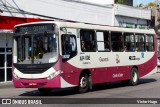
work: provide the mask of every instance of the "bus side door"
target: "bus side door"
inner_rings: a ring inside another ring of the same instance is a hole
[[[78,78],[77,81],[75,80],[76,76],[79,76],[75,74],[78,74],[76,73],[77,69],[75,64],[76,64],[78,63],[72,61],[77,59],[75,58],[77,55],[77,41],[76,36],[77,30],[75,29],[69,28],[65,28],[65,31],[61,31],[61,48],[62,46],[61,50],[62,49],[61,53],[62,51],[62,69],[64,72],[63,78],[69,82],[73,84],[77,84]],[[76,59],[73,59],[74,58]]]

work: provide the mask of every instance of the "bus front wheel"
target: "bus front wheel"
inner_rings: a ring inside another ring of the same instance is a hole
[[[131,72],[130,73],[130,85],[134,86],[138,84],[139,80],[139,76],[137,68],[132,68]]]
[[[38,91],[42,94],[47,95],[51,93],[52,89],[50,88],[38,88]]]
[[[81,76],[79,82],[78,92],[80,93],[84,93],[88,91],[89,89],[89,76],[86,74],[85,74]]]

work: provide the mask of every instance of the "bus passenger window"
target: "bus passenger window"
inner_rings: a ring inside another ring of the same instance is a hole
[[[134,34],[130,33],[124,33],[124,41],[125,51],[128,52],[134,52],[135,50],[135,43]]]
[[[110,51],[110,45],[109,36],[109,32],[105,31],[104,32],[102,31],[98,31],[96,32],[97,36],[97,44],[98,48],[97,46],[98,50],[99,51]]]
[[[154,51],[154,43],[153,36],[151,35],[146,35],[146,50],[149,51]]]
[[[114,51],[118,51],[122,52],[123,50],[123,39],[122,32],[111,32],[111,36],[112,46],[112,50]]]
[[[95,52],[96,50],[95,34],[94,30],[82,30],[81,28],[80,32],[81,44],[81,50],[84,52]]]
[[[135,35],[136,43],[136,51],[142,51],[140,52],[145,51],[145,42],[144,35],[142,34],[137,34]]]
[[[86,41],[81,41],[82,51],[87,51],[87,46],[85,42]]]

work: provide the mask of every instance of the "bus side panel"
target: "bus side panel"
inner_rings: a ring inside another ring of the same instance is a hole
[[[64,62],[62,63],[63,67],[63,73],[61,75],[63,79],[69,83],[74,85],[78,85],[79,81],[80,72],[82,69],[77,68],[73,66],[67,62]]]
[[[153,71],[153,73],[157,72],[155,68],[157,67],[157,38],[156,37],[158,36],[154,35],[154,51],[155,49],[153,57],[144,64],[142,64],[138,67],[140,68],[139,73],[140,71],[139,76],[142,77],[148,74],[152,74]]]
[[[122,80],[126,80],[130,79],[130,72],[132,68],[132,67],[137,66],[139,71],[139,77],[142,77],[148,74],[155,69],[156,65],[156,61],[157,57],[156,56],[156,52],[151,59],[144,63],[139,65],[122,66],[109,67],[95,68],[91,68],[89,69],[91,73],[92,79],[92,83],[95,84],[108,82],[112,82]],[[80,74],[82,70],[83,72],[83,69],[82,68],[78,68],[67,62],[66,62],[62,64],[64,65],[62,66],[66,67],[63,69],[64,73],[63,72],[62,76],[68,83],[75,85],[78,85]]]
[[[107,69],[105,68],[93,68],[88,70],[92,71],[91,72],[92,79],[92,83],[95,84],[107,82],[107,78],[108,80],[107,75]]]
[[[117,81],[122,80],[128,80],[130,78],[130,74],[131,66],[120,66],[115,68],[117,68],[117,74],[113,74],[112,77],[112,78],[116,78]],[[112,81],[112,80],[111,79],[111,81]]]
[[[157,71],[153,71],[157,66],[157,56],[156,51],[154,55],[149,61],[148,61],[144,64],[142,64],[138,66],[139,70],[139,77],[142,77],[148,74],[152,71],[154,73]]]

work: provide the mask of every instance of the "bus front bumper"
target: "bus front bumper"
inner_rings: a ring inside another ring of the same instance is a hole
[[[60,75],[57,76],[51,80],[46,79],[48,78],[40,79],[18,79],[18,80],[14,78],[13,79],[14,87],[17,88],[61,88],[60,81]]]

